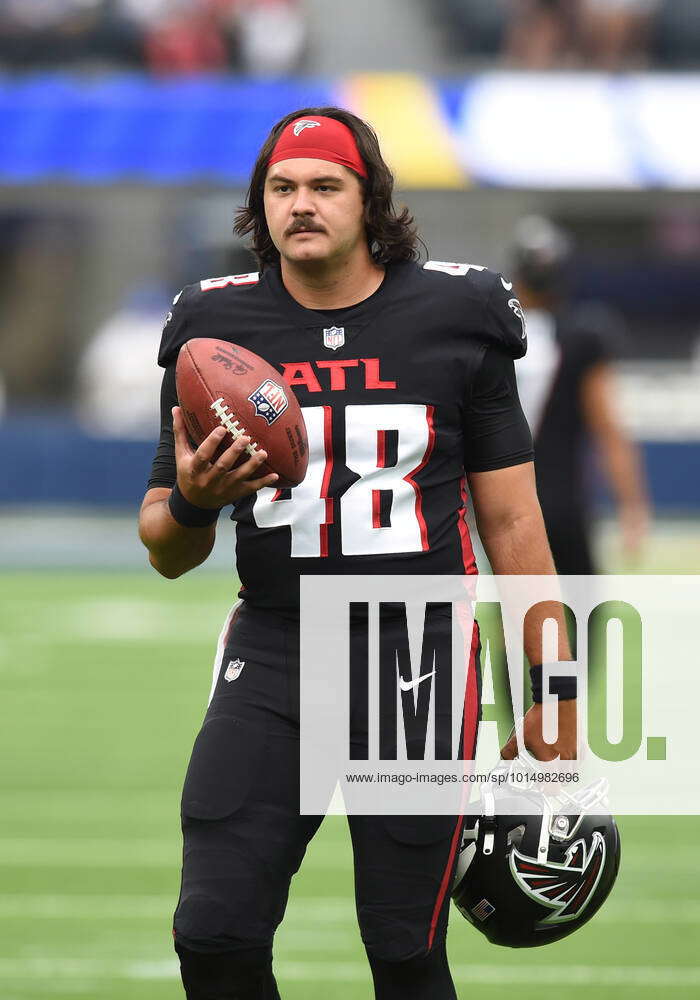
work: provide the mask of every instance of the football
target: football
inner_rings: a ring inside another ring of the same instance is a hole
[[[255,478],[274,472],[280,477],[276,485],[279,489],[298,486],[305,477],[308,463],[308,445],[306,428],[299,404],[291,388],[285,384],[276,370],[258,355],[238,345],[216,339],[202,338],[190,340],[181,347],[176,365],[176,382],[178,399],[189,434],[198,445],[217,427],[224,426],[228,432],[221,450],[226,450],[237,437],[247,435],[251,440],[246,452],[251,456],[259,449],[266,450],[268,457]]]

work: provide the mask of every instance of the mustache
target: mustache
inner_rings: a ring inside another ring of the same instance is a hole
[[[303,232],[326,232],[322,227],[307,219],[300,218],[294,221],[286,230],[285,235],[288,236]]]

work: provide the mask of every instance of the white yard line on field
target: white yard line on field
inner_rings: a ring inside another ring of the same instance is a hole
[[[180,864],[181,846],[178,841],[162,839],[38,838],[0,838],[0,865],[40,867],[114,868],[146,866],[171,868]],[[305,869],[342,871],[352,867],[352,856],[344,841],[333,845],[319,844],[317,849],[312,845]],[[666,882],[670,875],[687,877],[688,872],[695,870],[697,847],[689,845],[674,846],[664,861],[663,877]],[[635,856],[628,855],[624,862],[624,874],[643,873],[648,880],[659,860],[652,852],[641,851]]]
[[[122,597],[115,597],[108,600],[99,598],[64,601],[49,609],[41,608],[41,614],[29,614],[26,606],[19,607],[14,620],[14,629],[8,633],[8,640],[23,638],[23,633],[27,633],[34,643],[59,639],[75,641],[156,639],[163,642],[186,639],[196,642],[212,642],[225,612],[206,602],[186,603],[151,600],[132,600]]]
[[[0,894],[0,919],[88,919],[123,920],[138,919],[169,920],[175,904],[175,895],[126,895],[58,894],[54,895]],[[700,924],[700,899],[678,898],[671,900],[647,898],[617,899],[613,897],[604,906],[595,919],[596,923],[617,924]],[[348,897],[292,897],[281,933],[292,933],[295,923],[319,925],[329,924],[352,925],[356,921],[352,897]]]
[[[178,840],[152,838],[8,837],[0,839],[0,864],[24,864],[39,865],[68,864],[93,866],[98,863],[117,866],[138,863],[137,859],[147,859],[148,863],[170,865],[174,856],[179,857],[181,848]],[[343,837],[330,843],[311,844],[306,868],[344,868],[352,864],[352,856]],[[664,877],[671,871],[693,871],[696,863],[697,848],[694,843],[673,844],[664,863]],[[659,859],[653,852],[640,849],[625,858],[623,872],[652,869]]]
[[[659,867],[658,855],[652,848],[645,845],[626,846],[623,837],[623,848],[625,852],[621,867],[621,876],[631,873],[644,873],[645,879],[653,878],[656,872],[666,881],[669,873],[683,875],[685,880],[689,872],[695,872],[697,865],[697,843],[686,840],[671,843],[664,858],[663,873]],[[346,831],[341,828],[342,834],[329,840],[312,841],[309,847],[307,867],[331,868],[344,866],[352,864],[352,855],[346,848]],[[333,817],[334,822],[344,823],[342,817]]]
[[[700,986],[700,966],[688,968],[641,966],[545,965],[524,964],[511,966],[483,965],[451,965],[451,972],[456,982],[486,985],[503,985],[532,986],[533,982],[541,986],[572,987],[609,986],[623,987],[680,988]],[[363,981],[369,978],[365,963],[317,963],[279,962],[277,969],[280,980],[314,981],[325,980],[330,984],[335,981]]]
[[[0,919],[108,919],[160,919],[173,912],[176,900],[174,896],[156,895],[113,896],[107,895],[51,895],[7,894],[0,896]]]
[[[700,965],[683,968],[662,966],[548,965],[523,963],[509,966],[502,964],[452,965],[452,974],[458,982],[467,984],[528,986],[535,982],[540,986],[563,987],[627,987],[637,990],[645,988],[655,989],[694,988],[700,986]],[[178,968],[175,960],[143,961],[104,961],[96,959],[0,958],[0,976],[8,980],[41,979],[52,977],[141,980],[168,980],[177,978]],[[350,962],[308,962],[282,961],[275,964],[280,981],[344,983],[369,981],[369,971],[364,961]]]
[[[146,839],[59,838],[0,838],[0,865],[40,867],[64,866],[77,867],[134,867],[143,866],[169,867],[180,864],[181,854],[180,844],[174,840]]]

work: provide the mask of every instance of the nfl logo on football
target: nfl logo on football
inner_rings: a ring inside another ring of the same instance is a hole
[[[288,400],[284,388],[272,379],[268,379],[247,398],[254,404],[256,415],[262,417],[270,426],[288,408]]]
[[[345,331],[344,327],[334,327],[336,326],[323,330],[323,342],[325,347],[332,350],[336,350],[345,344]]]

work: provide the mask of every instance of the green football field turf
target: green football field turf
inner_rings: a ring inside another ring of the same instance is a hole
[[[235,595],[231,576],[199,573],[172,583],[151,574],[0,574],[0,685],[2,701],[0,744],[0,1000],[36,1000],[53,997],[99,1000],[162,1000],[182,997],[171,948],[170,923],[179,881],[178,801],[181,780],[209,691],[212,656],[220,623]],[[700,996],[700,872],[697,849],[700,819],[622,818],[623,856],[620,878],[612,897],[592,923],[568,940],[537,951],[511,952],[491,947],[454,912],[448,946],[460,996],[528,1000],[584,996],[596,998],[688,998]],[[371,997],[367,970],[354,918],[351,863],[345,821],[336,817],[327,819],[294,883],[287,917],[275,943],[278,978],[284,1000],[346,1000]]]

